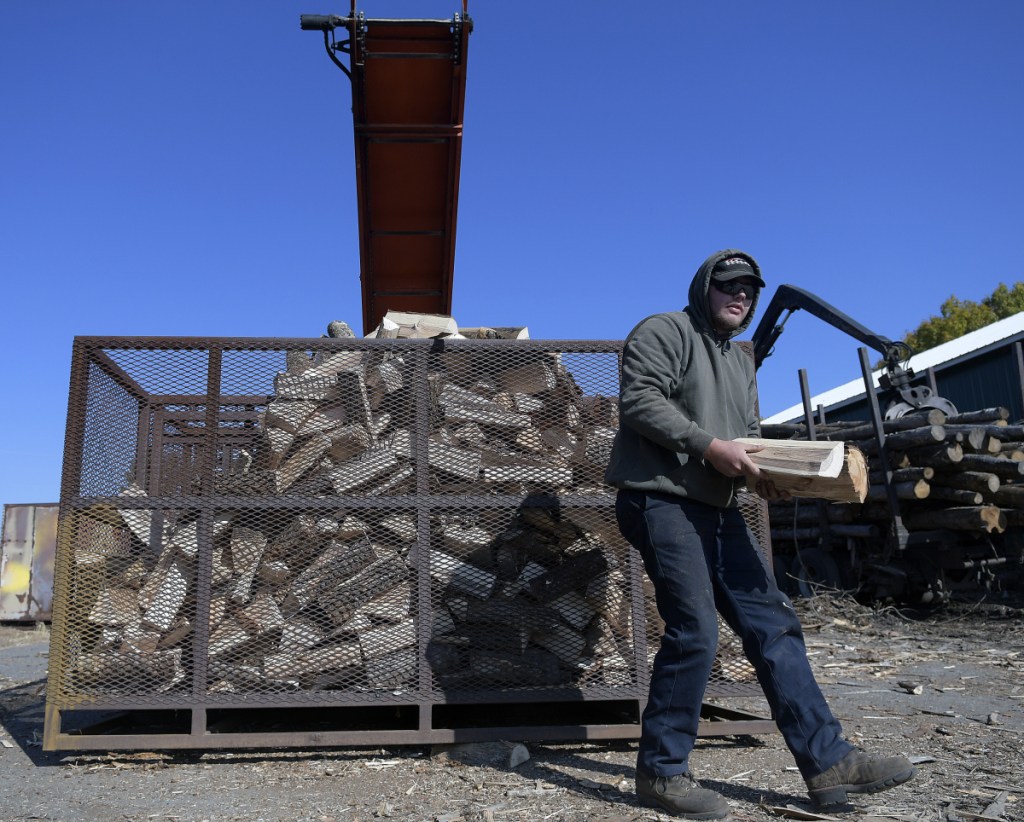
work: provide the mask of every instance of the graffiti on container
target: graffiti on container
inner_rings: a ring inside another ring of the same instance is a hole
[[[51,617],[58,506],[54,504],[9,504],[4,507],[2,550],[0,557],[0,621],[49,621]]]

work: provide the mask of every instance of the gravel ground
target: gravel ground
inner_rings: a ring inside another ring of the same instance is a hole
[[[434,750],[426,748],[174,752],[48,753],[41,751],[47,646],[46,630],[0,626],[0,820],[310,820],[321,822],[368,820],[553,820],[600,822],[670,818],[638,805],[633,795],[634,743],[492,744]],[[803,784],[778,734],[701,739],[691,762],[700,780],[731,800],[734,821],[804,818],[927,820],[1024,820],[1024,612],[1010,604],[952,604],[921,619],[887,609],[871,609],[847,599],[818,597],[798,601],[807,631],[808,653],[823,688],[852,742],[872,751],[905,753],[918,763],[918,776],[909,783],[821,815],[799,816],[809,810]],[[728,700],[723,705],[764,713],[760,700]],[[513,767],[513,754],[529,757]]]

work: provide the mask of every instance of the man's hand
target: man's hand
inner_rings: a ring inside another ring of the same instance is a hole
[[[760,471],[749,458],[748,454],[763,450],[759,447],[732,442],[715,438],[704,453],[702,457],[721,473],[728,477],[746,476],[755,478],[760,476]]]

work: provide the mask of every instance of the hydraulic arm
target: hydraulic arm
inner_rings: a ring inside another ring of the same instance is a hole
[[[885,374],[880,381],[883,389],[894,391],[898,398],[887,407],[886,417],[892,419],[923,409],[937,408],[951,415],[957,413],[956,408],[947,400],[936,395],[927,385],[911,385],[915,373],[904,365],[913,352],[905,342],[892,340],[874,332],[812,293],[791,285],[785,284],[778,287],[764,311],[752,337],[755,367],[760,367],[764,359],[771,355],[776,341],[784,329],[784,325],[795,310],[803,309],[881,353],[884,361]]]

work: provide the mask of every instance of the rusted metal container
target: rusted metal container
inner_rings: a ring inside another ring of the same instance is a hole
[[[660,630],[639,559],[619,535],[603,470],[617,423],[617,381],[621,343],[613,341],[88,338],[75,339],[63,477],[44,745],[47,749],[198,748],[436,743],[494,739],[636,738]],[[735,638],[725,632],[708,697],[747,696],[758,691]],[[736,713],[707,724],[706,733],[754,733],[773,727],[760,717]],[[767,508],[751,496],[744,512],[767,548]]]
[[[42,504],[8,504],[4,506],[2,549],[0,556],[0,621],[45,622],[51,620],[58,511],[57,503]]]

